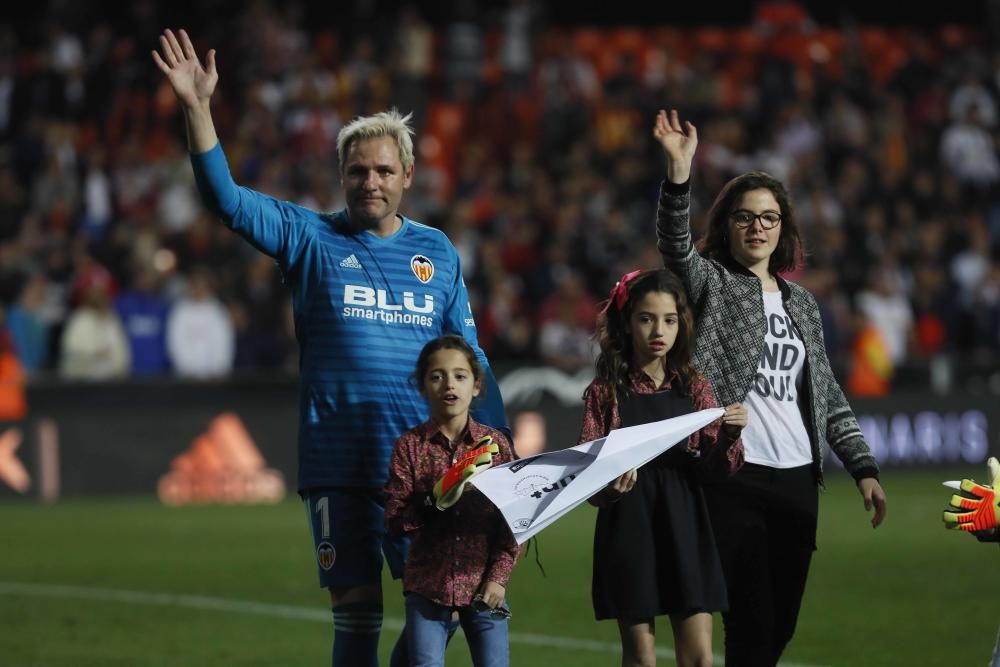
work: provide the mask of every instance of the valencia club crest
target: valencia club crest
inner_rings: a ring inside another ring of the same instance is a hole
[[[411,258],[411,268],[416,277],[424,284],[428,283],[434,275],[434,266],[430,259],[422,255],[416,255]]]

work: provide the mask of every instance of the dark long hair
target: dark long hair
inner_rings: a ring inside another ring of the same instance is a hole
[[[727,183],[716,198],[708,213],[708,232],[698,245],[699,252],[705,257],[715,260],[725,265],[731,265],[736,262],[731,253],[729,238],[729,218],[744,193],[754,190],[767,189],[773,194],[779,205],[782,218],[778,243],[769,259],[768,271],[773,274],[793,270],[799,266],[805,254],[804,245],[800,235],[788,192],[780,181],[764,172],[755,171],[738,176]]]
[[[697,374],[691,362],[695,339],[694,317],[683,284],[676,274],[666,269],[641,272],[627,284],[627,299],[620,309],[613,301],[598,317],[596,336],[601,350],[596,362],[595,377],[609,389],[616,400],[630,392],[629,374],[634,352],[630,322],[635,303],[651,292],[661,292],[672,295],[676,303],[679,319],[679,330],[674,344],[667,354],[665,362],[667,372],[674,371],[680,376],[682,393],[689,393]]]

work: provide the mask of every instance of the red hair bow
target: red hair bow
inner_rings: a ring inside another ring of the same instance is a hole
[[[605,313],[613,303],[620,312],[628,301],[628,284],[642,272],[641,270],[636,270],[626,274],[619,280],[611,291],[607,302],[601,311],[601,315]]]

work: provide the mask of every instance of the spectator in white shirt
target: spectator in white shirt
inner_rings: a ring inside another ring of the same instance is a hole
[[[869,271],[868,286],[857,294],[856,301],[857,306],[879,333],[887,347],[892,362],[895,366],[904,363],[915,344],[914,317],[910,303],[900,286],[900,279],[893,266],[875,266]]]
[[[171,309],[167,324],[167,349],[174,371],[178,376],[197,379],[211,379],[223,377],[229,373],[232,368],[235,352],[233,324],[226,309],[214,294],[209,275],[204,269],[195,269],[190,276],[186,295],[178,300]]]
[[[979,120],[978,110],[975,105],[970,105],[967,109],[964,117],[948,126],[942,135],[940,148],[942,161],[963,184],[982,190],[986,189],[1000,181],[1000,167],[992,135],[984,128]]]
[[[106,380],[127,377],[130,367],[130,348],[120,319],[111,305],[111,279],[105,270],[89,273],[81,286],[81,303],[69,318],[61,340],[60,372],[63,378],[85,380]]]

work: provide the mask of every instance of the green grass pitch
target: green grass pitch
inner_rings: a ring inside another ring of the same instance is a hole
[[[169,509],[149,499],[69,500],[50,507],[8,500],[0,508],[0,665],[15,667],[171,665],[329,665],[331,626],[326,595],[316,585],[305,513],[295,500],[271,507],[205,507]],[[852,483],[841,471],[831,471],[822,498],[819,542],[797,634],[785,656],[786,664],[803,666],[986,665],[1000,622],[1000,549],[943,529],[939,516],[951,493],[940,481],[985,473],[972,468],[917,472],[887,471],[882,479],[889,495],[889,518],[882,528],[872,531]],[[512,665],[617,665],[617,633],[613,623],[593,621],[589,590],[594,510],[584,506],[540,535],[543,578],[531,555],[518,565],[507,594],[513,609],[511,653]],[[386,579],[386,625],[381,644],[384,665],[401,620],[401,586]],[[659,620],[660,664],[671,664],[669,621]],[[471,664],[461,636],[449,647],[448,664],[457,667]],[[716,619],[715,644],[721,646],[721,621]]]

